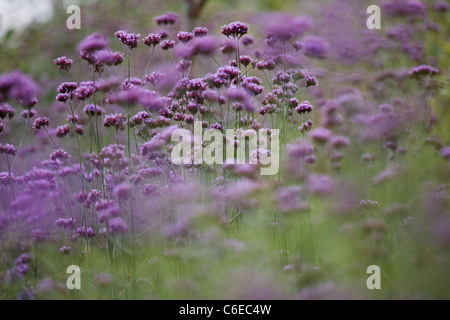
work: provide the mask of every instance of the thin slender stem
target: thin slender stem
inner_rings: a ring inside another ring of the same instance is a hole
[[[16,199],[15,194],[12,177],[11,166],[8,153],[6,155],[7,163],[9,180],[12,193],[14,201]],[[3,133],[3,137],[4,145],[8,144],[7,143],[7,139],[6,128],[4,128]]]
[[[145,70],[144,74],[142,78],[142,85],[140,86],[143,86],[145,79],[146,76],[152,60],[155,48],[155,46],[153,46],[150,57]]]

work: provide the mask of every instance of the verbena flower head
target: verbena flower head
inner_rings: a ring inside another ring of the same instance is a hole
[[[222,29],[222,34],[223,34],[228,37],[232,36],[233,37],[241,38],[244,35],[248,33],[249,28],[248,24],[239,21],[235,21],[227,25],[222,26],[221,31]]]
[[[254,39],[252,37],[248,36],[244,36],[242,39],[242,44],[245,46],[249,46],[254,43]]]
[[[55,133],[56,137],[61,138],[62,138],[68,135],[70,131],[70,127],[69,124],[65,124],[57,127],[54,133]]]
[[[131,193],[131,188],[129,184],[127,183],[123,183],[116,186],[113,191],[113,194],[117,197],[122,200],[126,200],[130,197]]]
[[[95,116],[96,115],[98,116],[102,114],[104,111],[100,106],[92,104],[89,104],[85,106],[83,110],[87,115]]]
[[[298,51],[302,49],[303,47],[303,43],[299,41],[295,41],[293,44],[293,46],[296,52],[297,51]]]
[[[63,82],[65,83],[61,83],[57,88],[57,91],[60,93],[69,93],[75,90],[78,86],[76,82]]]
[[[160,45],[162,50],[169,51],[167,50],[173,49],[175,42],[174,40],[164,40]]]
[[[155,71],[150,74],[151,75],[146,75],[146,80],[150,83],[155,87],[157,86],[157,82],[162,79],[166,76],[166,74],[161,72]]]
[[[161,38],[161,40],[163,40],[167,38],[168,38],[169,34],[170,33],[166,30],[162,29],[156,32]]]
[[[329,50],[329,45],[323,38],[315,36],[309,36],[304,39],[303,46],[303,52],[306,56],[313,57],[321,59],[325,58]]]
[[[313,108],[313,106],[307,101],[303,101],[295,108],[296,112],[300,114],[308,113],[312,112]]]
[[[193,33],[195,37],[205,37],[207,35],[208,31],[209,30],[205,27],[196,27],[195,29],[194,27]]]
[[[168,12],[160,16],[155,17],[154,19],[157,25],[172,25],[178,22],[179,17],[178,14],[172,12]]]
[[[79,86],[74,92],[75,96],[80,100],[85,100],[92,96],[95,92],[97,88],[97,83],[94,89],[94,85],[92,81],[83,81],[85,82],[81,82]]]
[[[223,43],[224,44],[220,47],[220,51],[224,54],[228,54],[228,55],[236,51],[236,46],[235,42],[232,41],[228,39],[227,41]]]
[[[63,160],[61,161],[66,160],[70,158],[70,156],[67,152],[62,149],[55,149],[50,155],[50,160],[52,161]]]
[[[161,35],[156,33],[151,33],[147,35],[148,36],[144,38],[144,44],[150,47],[151,46],[155,46],[160,43],[161,39]]]
[[[274,84],[276,84],[280,85],[288,83],[291,79],[291,76],[287,73],[282,70],[278,70],[272,80]]]
[[[77,228],[76,230],[79,237],[84,237],[82,238],[88,237],[86,238],[91,238],[95,236],[95,231],[90,227],[86,228],[85,226],[80,227],[82,228]]]
[[[108,221],[109,229],[112,235],[113,234],[121,234],[125,233],[129,231],[129,227],[123,219],[119,217],[117,217],[109,220]]]
[[[56,98],[57,101],[65,103],[63,102],[65,102],[69,99],[71,95],[66,93],[61,93],[57,95]]]
[[[409,76],[410,76],[414,78],[419,78],[425,76],[432,76],[439,73],[439,70],[436,68],[426,65],[421,65],[411,69],[409,72]]]
[[[117,130],[123,130],[125,129],[125,125],[127,121],[127,118],[125,114],[118,113],[110,115],[106,115],[104,119],[104,126],[107,127],[112,127],[116,129]]]
[[[1,119],[5,119],[7,116],[10,120],[15,115],[16,111],[12,106],[6,103],[2,103],[1,105],[0,103],[0,117]]]
[[[119,30],[114,33],[115,36],[125,45],[130,49],[132,49],[137,47],[140,40],[140,34],[132,33],[129,32],[125,30]]]
[[[308,87],[313,86],[318,86],[319,83],[316,77],[306,69],[299,69],[291,72],[292,78],[296,81],[300,80],[306,82],[306,86]]]
[[[426,14],[426,6],[423,2],[415,0],[409,0],[405,1],[399,0],[393,0],[395,1],[384,2],[382,5],[382,9],[387,15],[392,16],[418,16]]]
[[[321,143],[325,143],[329,141],[331,137],[331,131],[327,129],[322,127],[317,127],[319,128],[313,129],[310,133],[310,137],[316,142]]]
[[[17,148],[12,145],[7,143],[6,145],[0,145],[0,154],[4,154],[8,155],[15,156],[17,151]]]
[[[96,64],[109,66],[116,66],[120,64],[124,61],[124,54],[119,52],[115,52],[108,50],[101,50],[94,53],[94,60]]]
[[[434,8],[436,11],[443,12],[449,11],[450,7],[450,6],[447,2],[443,1],[436,1],[434,4]]]
[[[191,47],[191,54],[194,55],[211,55],[217,49],[218,45],[217,39],[213,37],[209,36],[206,36],[202,37],[198,37],[194,39],[194,40],[190,42]]]
[[[76,220],[71,218],[62,218],[55,220],[54,225],[60,228],[64,229],[68,229],[73,228],[76,222]]]
[[[181,42],[186,43],[192,40],[194,37],[193,33],[189,32],[180,31],[177,36],[177,37]]]
[[[81,41],[78,46],[78,50],[79,52],[92,53],[99,50],[107,49],[109,45],[108,39],[103,35],[98,33],[93,33]]]
[[[58,68],[67,71],[69,71],[73,63],[73,60],[68,58],[64,56],[63,56],[56,58],[54,61]]]
[[[39,91],[39,88],[36,82],[29,76],[20,71],[16,70],[11,72],[4,74],[0,76],[0,97],[1,101],[9,99],[17,101],[25,108],[31,108],[38,102],[36,97]]]
[[[43,129],[44,127],[49,125],[49,118],[47,117],[39,117],[35,119],[33,123],[33,129],[38,130]]]
[[[331,138],[330,143],[331,146],[336,149],[341,149],[349,145],[350,141],[347,137],[343,136],[335,136]]]
[[[325,195],[330,193],[334,191],[335,187],[335,184],[333,178],[327,175],[321,174],[312,174],[308,176],[307,183],[307,187],[310,192],[314,194],[320,194]]]
[[[183,73],[187,71],[188,71],[192,64],[192,62],[193,61],[184,59],[180,61],[179,62],[176,67],[176,68],[179,72]]]

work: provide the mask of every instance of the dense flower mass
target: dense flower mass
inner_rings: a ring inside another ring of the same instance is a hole
[[[382,10],[382,30],[368,30],[365,25],[367,4],[356,1],[283,2],[283,13],[266,1],[241,11],[252,2],[216,3],[205,5],[206,1],[186,1],[185,14],[168,12],[152,19],[151,11],[161,9],[161,4],[142,5],[142,1],[130,0],[126,9],[133,21],[117,20],[114,2],[85,3],[96,12],[83,11],[83,28],[89,36],[74,44],[75,30],[61,41],[59,28],[49,30],[50,42],[39,36],[39,30],[53,24],[52,20],[12,38],[6,34],[1,48],[4,73],[0,75],[0,272],[0,297],[7,299],[87,298],[136,299],[232,299],[447,298],[450,234],[449,201],[450,143],[448,131],[448,62],[446,58],[445,21],[449,6],[444,1],[386,0],[379,3]],[[375,264],[382,270],[381,290],[366,290],[360,276]],[[80,267],[82,290],[67,290],[64,275],[68,266]],[[434,276],[422,277],[425,270]],[[105,24],[99,12],[110,22]]]

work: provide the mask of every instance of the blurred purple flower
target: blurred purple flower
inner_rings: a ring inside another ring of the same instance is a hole
[[[98,33],[93,33],[85,38],[79,43],[78,47],[78,51],[83,52],[92,53],[98,50],[108,49],[109,44],[108,40],[105,36]]]
[[[24,108],[30,108],[34,106],[37,102],[36,95],[37,97],[39,89],[36,82],[29,76],[22,73],[21,71],[16,70],[8,73],[6,73],[0,76],[0,102],[3,100],[10,99],[18,101]]]
[[[330,130],[327,129],[322,127],[320,127],[313,129],[309,134],[309,135],[313,141],[320,143],[325,143],[329,140],[330,140],[332,134]]]
[[[445,159],[449,161],[450,161],[450,146],[446,146],[448,147],[443,147],[441,150],[441,156]]]
[[[309,191],[314,194],[328,194],[334,191],[335,185],[334,181],[333,181],[332,177],[326,175],[320,174],[310,174],[307,179],[307,183],[306,184]]]
[[[168,12],[164,14],[156,17],[154,18],[155,22],[159,25],[172,25],[178,22],[179,17],[178,14],[172,12]]]
[[[118,217],[108,220],[109,229],[111,234],[121,234],[125,233],[129,231],[129,227],[122,218]]]
[[[325,58],[329,50],[329,45],[323,38],[315,36],[309,36],[304,39],[303,46],[303,51],[302,51],[306,56],[313,57],[321,59]]]

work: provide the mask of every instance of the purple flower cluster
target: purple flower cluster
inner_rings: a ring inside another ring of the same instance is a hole
[[[174,45],[175,45],[175,41],[173,40],[164,40],[160,45],[162,50],[169,51],[167,50],[173,49]]]
[[[302,50],[302,51],[306,56],[313,57],[321,59],[325,58],[329,50],[329,44],[322,38],[315,36],[309,36],[304,39]]]
[[[414,78],[419,78],[425,76],[432,76],[439,73],[439,70],[436,68],[426,65],[421,65],[413,68],[409,71],[409,75]]]
[[[132,33],[125,30],[120,30],[114,33],[114,34],[123,44],[127,46],[130,50],[135,48],[138,46],[140,39],[140,34]]]
[[[95,236],[95,231],[90,227],[87,228],[84,226],[81,227],[76,229],[76,231],[79,237],[86,238],[84,237],[91,238]],[[68,251],[66,250],[68,249],[64,250],[64,251]],[[64,253],[62,250],[61,252]],[[69,250],[70,252],[70,249]]]
[[[161,39],[161,35],[159,34],[153,33],[149,33],[147,37],[144,38],[144,44],[150,47],[150,46],[154,46],[153,47],[160,43]]]
[[[313,106],[308,101],[304,101],[300,103],[299,103],[297,107],[295,109],[296,112],[300,114],[308,113],[312,112],[313,108]]]
[[[54,225],[59,228],[66,229],[66,230],[69,229],[73,228],[75,226],[76,220],[71,218],[60,218],[56,220],[55,219]]]
[[[221,31],[222,29],[222,34],[228,37],[232,36],[233,37],[241,38],[243,35],[247,34],[249,29],[249,25],[239,21],[235,21],[227,25],[222,26]]]
[[[188,32],[180,31],[177,36],[177,37],[182,43],[186,43],[190,41],[194,38],[194,34],[190,32]]]
[[[160,16],[155,17],[155,22],[159,25],[172,25],[178,22],[179,17],[178,14],[172,12],[168,12]]]
[[[109,42],[107,38],[103,35],[98,33],[93,33],[85,38],[79,43],[78,48],[79,53],[80,52],[81,56],[87,58],[87,54],[92,53],[96,51],[107,49],[109,46]]]
[[[6,103],[2,103],[1,105],[0,103],[0,117],[1,119],[5,119],[7,116],[9,119],[13,118],[16,112],[16,110],[10,105]]]
[[[37,83],[29,76],[22,73],[21,71],[16,70],[9,73],[6,73],[0,76],[0,103],[8,99],[17,101],[25,108],[29,109],[33,107],[38,102],[36,97],[38,94],[39,89]]]
[[[207,35],[208,31],[209,30],[205,27],[196,27],[195,29],[194,27],[193,33],[195,37],[205,37]]]
[[[0,154],[10,155],[11,156],[15,156],[17,152],[17,148],[16,147],[12,145],[7,143],[8,144],[2,145],[4,144],[0,145]]]
[[[112,127],[116,129],[117,130],[124,130],[126,125],[127,119],[126,115],[119,113],[115,113],[117,114],[107,115],[104,118],[104,126],[107,127]]]
[[[47,126],[49,125],[49,120],[51,120],[47,117],[38,117],[40,118],[36,118],[33,123],[33,129],[38,130],[42,129]]]
[[[99,116],[103,113],[104,113],[104,111],[100,106],[92,104],[89,104],[85,106],[83,110],[87,115],[94,116],[96,115]]]
[[[73,60],[68,58],[64,56],[63,56],[56,58],[54,61],[58,68],[67,71],[69,71],[73,63]]]

